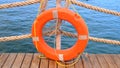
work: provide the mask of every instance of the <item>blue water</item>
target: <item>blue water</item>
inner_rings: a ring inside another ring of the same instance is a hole
[[[6,9],[0,9],[0,37],[7,36],[19,35],[31,33],[31,27],[33,22],[36,17],[38,10],[39,4],[35,4],[31,5],[22,7],[18,7]],[[87,24],[89,29],[89,35],[91,36],[104,38],[118,40],[120,41],[120,18],[119,16],[115,16],[110,14],[107,14],[99,12],[92,10],[91,10],[77,6],[74,5],[77,10],[78,10],[79,14],[83,17]],[[0,42],[0,52],[37,52],[37,51],[32,42],[32,39],[23,39],[25,40],[20,40],[5,42]],[[109,44],[100,43],[91,41],[89,41],[88,45],[85,51],[85,52],[92,53],[119,53],[120,55],[120,46],[113,45]],[[95,6],[97,6],[120,12],[120,4],[119,6],[120,0],[87,0],[89,1],[82,0],[78,0]],[[21,1],[23,0],[0,0],[0,4],[16,2]],[[50,8],[55,7],[55,0],[50,0],[48,4],[47,9]],[[71,38],[70,42],[64,44],[62,44],[66,46],[65,47],[70,44],[71,41],[71,44],[73,40]],[[71,27],[69,27],[65,29],[71,29]]]

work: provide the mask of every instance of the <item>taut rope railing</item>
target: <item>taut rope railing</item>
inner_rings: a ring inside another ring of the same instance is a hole
[[[31,38],[31,34],[26,34],[24,35],[15,36],[5,37],[0,37],[0,42],[4,42],[8,41],[19,40],[27,38]],[[107,39],[99,38],[89,36],[89,40],[97,42],[100,42],[110,44],[120,45],[120,41],[115,40],[111,40]],[[69,36],[75,38],[77,38],[77,35],[76,34],[64,31],[60,31],[62,35]],[[51,32],[47,32],[43,34],[48,36],[50,36],[48,35],[52,33]],[[55,33],[54,32],[54,34],[55,34]]]
[[[9,8],[22,6],[29,5],[33,4],[38,3],[41,1],[39,0],[29,0],[27,1],[17,2],[5,4],[1,4],[0,6],[0,10],[1,9]]]
[[[82,7],[87,8],[93,10],[100,11],[98,12],[103,12],[108,14],[112,14],[118,16],[120,16],[120,12],[115,11],[107,9],[102,8],[95,6],[94,6],[80,2],[73,0],[71,0],[72,3]]]
[[[73,3],[71,4],[75,4],[79,6],[93,10],[100,11],[98,12],[103,12],[108,14],[112,14],[118,16],[120,16],[120,12],[115,11],[107,9],[102,8],[95,6],[94,6],[87,4],[74,0],[69,0]],[[6,4],[2,4],[0,5],[0,9],[9,8],[22,6],[29,5],[37,3],[40,3],[41,0],[28,0],[26,1],[18,2]]]
[[[111,40],[107,39],[99,38],[89,36],[89,40],[97,42],[100,42],[110,44],[120,45],[120,41],[115,40]],[[61,31],[63,35],[72,37],[77,38],[77,35],[76,34],[64,31]]]
[[[19,40],[29,38],[31,38],[31,34],[26,34],[24,35],[14,36],[4,37],[0,37],[0,42],[11,41],[15,40]]]

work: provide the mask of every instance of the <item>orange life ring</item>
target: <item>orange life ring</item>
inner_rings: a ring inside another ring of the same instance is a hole
[[[47,57],[54,60],[63,60],[65,61],[70,60],[76,57],[77,57],[77,55],[83,52],[87,45],[88,41],[88,29],[83,19],[77,14],[66,8],[54,8],[47,10],[40,14],[34,22],[32,26],[32,36],[33,42],[38,51],[42,53]],[[75,28],[77,33],[78,38],[75,44],[76,45],[74,45],[70,48],[63,50],[58,50],[51,47],[47,44],[42,36],[42,30],[44,25],[45,27],[45,24],[49,21],[54,19],[55,18],[57,17],[59,19],[65,20],[72,24]]]

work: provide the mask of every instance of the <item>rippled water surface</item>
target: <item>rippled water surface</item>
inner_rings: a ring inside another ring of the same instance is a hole
[[[34,20],[35,19],[38,12],[38,10],[39,4],[35,4],[31,5],[22,7],[18,7],[6,9],[0,9],[0,37],[7,36],[19,35],[31,33],[31,27]],[[79,13],[84,19],[88,26],[89,30],[89,35],[91,36],[104,38],[118,40],[120,41],[120,18],[119,16],[115,16],[110,14],[107,14],[84,8],[74,5],[76,9],[77,9]],[[31,39],[23,39],[25,40],[20,40],[5,42],[0,42],[0,52],[37,52],[37,51],[33,44]],[[92,53],[120,53],[120,46],[113,45],[109,44],[100,43],[91,41],[89,41],[88,45],[85,51],[85,52]],[[92,5],[101,7],[120,12],[120,4],[119,6],[120,0],[87,0],[89,1],[83,0],[78,0]],[[69,44],[73,43],[74,39],[66,39],[69,41],[63,40],[62,40],[63,42],[66,41],[66,42],[62,44],[64,48],[65,47],[69,47]],[[0,0],[0,4],[16,2],[20,1],[24,1],[22,0]],[[55,0],[49,0],[48,4],[47,9],[54,7],[55,7]],[[75,31],[70,28],[73,28],[68,26],[70,25],[66,25],[69,27],[63,29],[67,30],[69,29],[70,31],[75,32]],[[72,9],[72,7],[69,8]]]

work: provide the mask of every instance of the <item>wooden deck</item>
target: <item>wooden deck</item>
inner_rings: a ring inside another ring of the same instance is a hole
[[[66,68],[64,67],[63,67],[56,64],[57,63],[52,60],[44,59],[39,59],[38,56],[40,54],[36,53],[0,53],[0,68]],[[65,67],[67,68],[120,68],[120,54],[90,54],[87,56],[82,56],[79,61],[79,62],[75,64],[76,65],[69,67]]]

